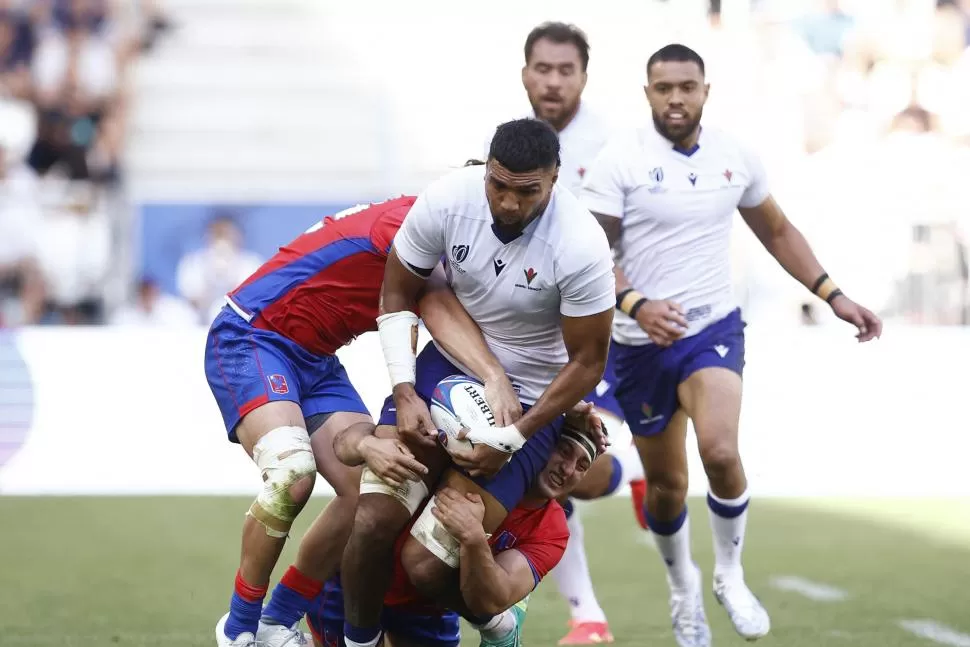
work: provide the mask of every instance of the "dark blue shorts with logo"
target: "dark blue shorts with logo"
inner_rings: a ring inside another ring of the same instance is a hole
[[[712,323],[695,335],[677,341],[665,348],[652,344],[633,346],[614,342],[616,386],[615,397],[633,434],[639,436],[651,436],[662,432],[679,406],[677,387],[698,370],[711,367],[727,368],[741,375],[743,371],[745,350],[744,329],[746,325],[741,316],[740,309],[736,309],[723,318]]]

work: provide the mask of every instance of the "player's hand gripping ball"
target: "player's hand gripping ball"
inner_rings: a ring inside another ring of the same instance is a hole
[[[455,375],[446,378],[439,382],[432,396],[430,411],[432,420],[438,430],[439,443],[450,453],[457,449],[470,450],[475,446],[472,441],[458,438],[463,429],[481,429],[495,426],[495,418],[485,396],[484,385],[470,377],[462,375]]]

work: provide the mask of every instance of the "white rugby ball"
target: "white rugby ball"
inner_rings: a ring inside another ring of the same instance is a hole
[[[454,375],[441,380],[436,387],[432,397],[430,412],[432,420],[439,432],[439,441],[450,454],[456,449],[470,449],[474,446],[470,441],[457,439],[459,432],[464,428],[481,428],[486,426],[495,427],[494,416],[486,399],[484,387],[480,382],[464,375]]]

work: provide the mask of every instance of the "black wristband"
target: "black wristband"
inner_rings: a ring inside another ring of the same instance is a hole
[[[823,273],[816,281],[813,285],[811,291],[813,294],[817,294],[819,289],[823,284],[829,277],[828,273]]]
[[[635,319],[637,311],[645,304],[648,302],[648,298],[644,297],[634,303],[627,315],[631,318]]]
[[[843,292],[837,288],[828,295],[826,299],[825,299],[827,303],[831,304],[834,299],[839,296],[844,296]]]
[[[624,298],[630,293],[635,290],[631,287],[623,290],[616,295],[616,308],[622,311],[621,304]]]

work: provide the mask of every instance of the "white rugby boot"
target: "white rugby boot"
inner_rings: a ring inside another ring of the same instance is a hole
[[[218,647],[256,647],[257,643],[254,635],[248,631],[241,634],[234,640],[230,640],[225,633],[225,626],[229,616],[228,611],[219,621],[216,626],[215,633]]]
[[[670,586],[670,602],[672,625],[674,636],[679,647],[711,647],[711,634],[704,608],[702,578],[700,570],[695,564],[694,568],[696,575],[694,582],[686,589],[676,589]]]
[[[715,597],[728,613],[730,619],[738,634],[747,640],[752,641],[762,638],[770,632],[770,619],[765,608],[744,582],[743,574],[739,573],[735,575],[721,575],[715,574],[713,588]]]
[[[259,647],[303,647],[311,643],[308,642],[306,636],[299,628],[299,622],[295,623],[292,627],[286,627],[282,625],[264,623],[261,619],[256,635],[256,641]]]

